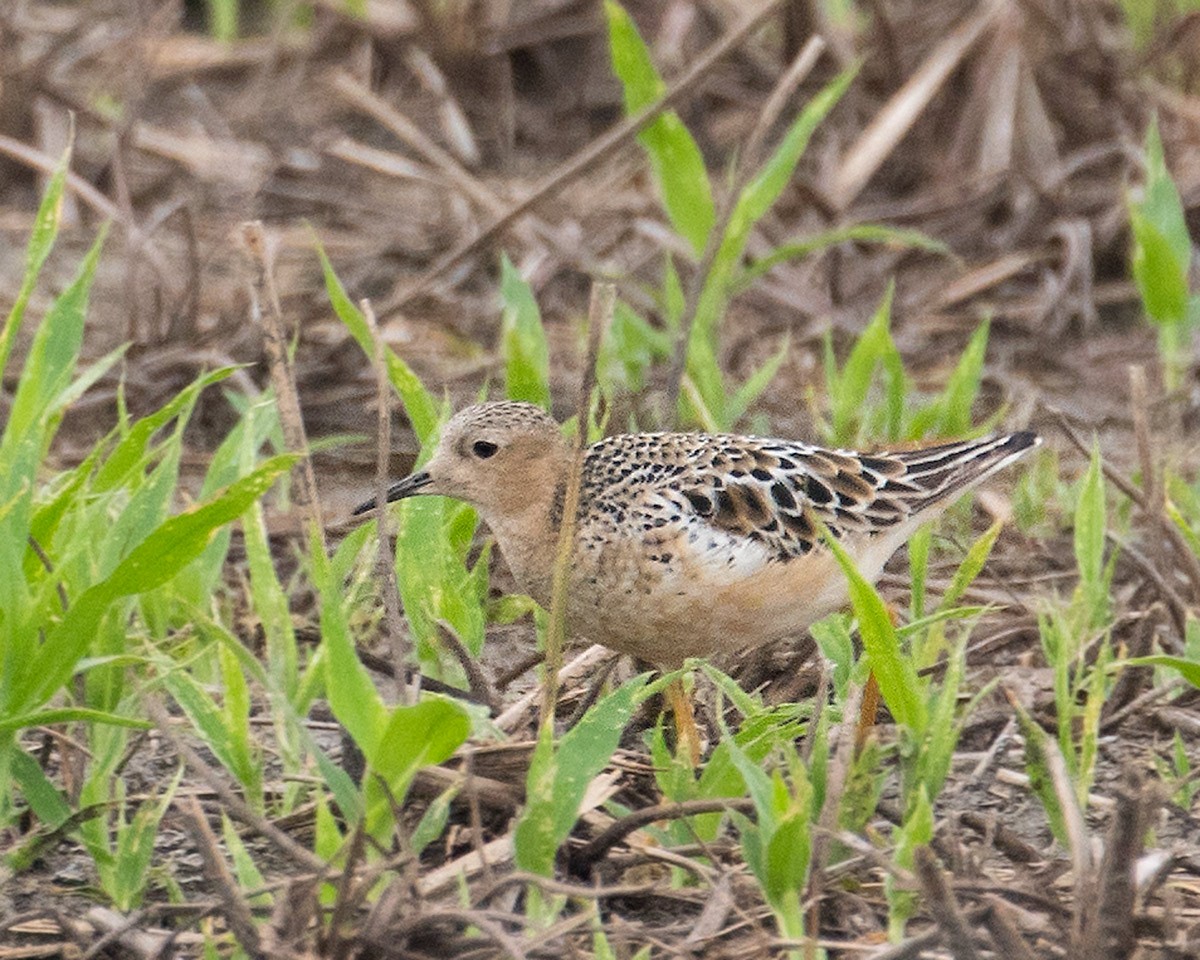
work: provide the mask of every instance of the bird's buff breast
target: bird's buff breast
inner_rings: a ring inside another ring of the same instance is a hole
[[[573,634],[670,669],[688,658],[733,652],[803,633],[812,623],[839,608],[846,602],[846,583],[832,556],[826,551],[768,565],[747,576],[726,576],[702,564],[684,562],[646,564],[643,557],[626,558],[611,550],[593,558],[577,554],[572,571],[568,600],[568,621]]]

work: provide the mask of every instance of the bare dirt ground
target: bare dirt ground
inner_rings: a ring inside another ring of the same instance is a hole
[[[0,10],[0,311],[8,309],[45,174],[67,143],[73,111],[75,145],[66,229],[35,311],[66,281],[101,220],[115,223],[91,303],[86,355],[133,343],[121,373],[130,410],[144,413],[210,367],[239,362],[244,383],[267,384],[261,331],[250,315],[255,270],[236,238],[242,221],[262,219],[271,238],[284,315],[298,333],[297,376],[309,435],[374,432],[374,375],[329,308],[312,239],[318,235],[351,295],[372,298],[386,339],[432,387],[462,405],[499,374],[497,277],[502,249],[532,282],[548,329],[555,400],[570,415],[580,380],[580,327],[591,277],[615,277],[621,296],[643,305],[667,247],[686,271],[689,252],[669,230],[632,130],[597,148],[622,122],[621,91],[610,70],[601,7],[585,0],[455,4],[370,0],[361,19],[319,0],[300,29],[283,28],[291,3],[245,7],[248,38],[226,46],[204,35],[202,4],[121,0],[12,2]],[[1177,392],[1161,389],[1154,331],[1143,320],[1130,274],[1126,187],[1140,178],[1140,141],[1155,110],[1191,224],[1200,213],[1200,99],[1195,94],[1198,21],[1186,18],[1139,51],[1132,48],[1117,5],[1101,2],[871,2],[850,26],[799,0],[784,3],[687,85],[674,103],[718,175],[749,136],[774,85],[811,32],[823,34],[829,51],[794,98],[796,105],[858,57],[862,73],[817,135],[796,179],[756,234],[750,252],[844,223],[875,222],[920,230],[948,245],[954,257],[854,243],[779,267],[736,300],[723,326],[723,368],[741,380],[791,337],[788,358],[752,413],[775,434],[811,439],[822,387],[821,338],[829,331],[839,351],[861,330],[894,277],[894,333],[907,365],[931,390],[942,383],[982,316],[993,321],[978,418],[1000,409],[1043,432],[1067,479],[1081,472],[1093,434],[1117,478],[1141,475],[1129,368],[1144,366],[1151,384],[1147,414],[1154,461],[1196,476],[1200,383],[1195,362]],[[1049,726],[1054,699],[1036,628],[1043,600],[1074,587],[1069,518],[1053,505],[1035,537],[1006,529],[969,602],[998,602],[970,640],[968,690],[1002,680],[972,715],[937,811],[936,865],[921,880],[925,903],[904,944],[885,949],[882,875],[867,850],[822,883],[811,911],[834,957],[972,956],[946,931],[987,928],[997,957],[1200,957],[1200,815],[1170,802],[1156,772],[1177,731],[1200,769],[1200,695],[1159,688],[1140,670],[1106,704],[1094,799],[1082,828],[1093,864],[1053,846],[1044,813],[1027,786],[1008,690]],[[531,727],[511,746],[475,750],[471,769],[481,786],[453,810],[449,833],[416,864],[403,903],[367,910],[323,943],[280,921],[279,942],[297,956],[592,956],[587,918],[521,942],[467,936],[472,920],[513,909],[518,888],[502,865],[460,889],[438,870],[505,833],[520,802]],[[761,898],[727,840],[708,850],[707,886],[671,886],[669,868],[584,822],[560,889],[597,902],[616,955],[759,957],[783,951]],[[0,957],[159,955],[171,930],[173,948],[196,954],[189,911],[158,902],[128,923],[96,909],[86,857],[63,843],[0,891]],[[1151,518],[1135,508],[1114,582],[1116,648],[1144,653],[1156,636],[1176,644],[1200,597]],[[668,84],[739,28],[742,3],[630,3]],[[798,642],[726,667],[774,703],[813,695],[821,681],[808,644]],[[375,445],[367,441],[317,458],[318,483],[333,535],[349,529],[348,510],[370,490]],[[54,458],[73,463],[113,422],[118,381],[110,376],[70,412]],[[660,802],[641,741],[651,713],[633,724],[613,775],[613,796],[635,812]],[[483,669],[503,697],[529,687],[535,674],[505,675],[533,640],[523,623],[490,634]],[[180,825],[168,816],[157,843],[188,893],[214,896]],[[204,397],[189,437],[197,469],[235,418],[215,390]],[[172,744],[150,737],[131,769],[131,793],[174,769]],[[626,403],[647,426],[661,408],[662,374]],[[417,450],[408,424],[397,415],[395,473],[402,473]],[[908,583],[902,556],[883,579],[883,593],[902,608]],[[262,871],[284,877],[298,868],[264,843]],[[998,486],[973,523],[1010,509]],[[564,690],[564,718],[587,692],[583,677]],[[277,517],[278,549],[286,557],[294,523]],[[189,787],[214,815],[219,806],[198,777]],[[307,843],[311,820],[280,824]],[[1150,848],[1120,843],[1152,826]],[[417,783],[418,801],[438,793],[433,779]],[[311,597],[300,596],[294,615],[311,620]]]

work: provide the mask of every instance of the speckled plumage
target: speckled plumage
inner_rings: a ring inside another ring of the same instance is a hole
[[[604,439],[586,449],[568,596],[568,624],[575,634],[670,668],[688,658],[749,647],[797,633],[846,602],[845,581],[830,551],[820,545],[816,520],[839,538],[868,580],[877,578],[887,560],[925,521],[1040,441],[1028,432],[892,453],[863,454],[823,449],[793,441],[741,436],[684,433],[628,434]],[[450,420],[426,469],[392,486],[389,500],[424,492],[458,497],[476,506],[524,590],[547,605],[570,454],[556,423],[536,406],[508,401],[472,405]]]

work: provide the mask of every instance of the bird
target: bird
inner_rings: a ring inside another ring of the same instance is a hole
[[[565,601],[567,631],[667,670],[679,669],[687,659],[739,652],[803,632],[816,621],[848,604],[848,584],[823,535],[837,538],[864,578],[874,583],[889,558],[926,522],[938,516],[966,492],[1041,443],[1035,432],[1020,432],[901,450],[866,453],[816,446],[793,440],[742,435],[675,432],[617,434],[597,441],[583,450],[578,506]],[[544,607],[550,605],[555,558],[574,450],[559,425],[541,406],[519,401],[489,401],[466,407],[448,420],[425,466],[386,489],[387,503],[418,495],[443,495],[471,504],[489,529],[520,587]],[[354,510],[359,515],[377,506],[371,499]]]

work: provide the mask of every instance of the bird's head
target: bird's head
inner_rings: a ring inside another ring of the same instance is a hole
[[[556,488],[568,452],[558,424],[541,408],[524,402],[498,401],[473,405],[459,412],[446,423],[434,453],[422,469],[390,486],[385,499],[392,502],[418,494],[442,495],[465,501],[478,509],[485,519],[520,513]],[[355,514],[363,513],[375,506],[374,499],[356,508]]]

